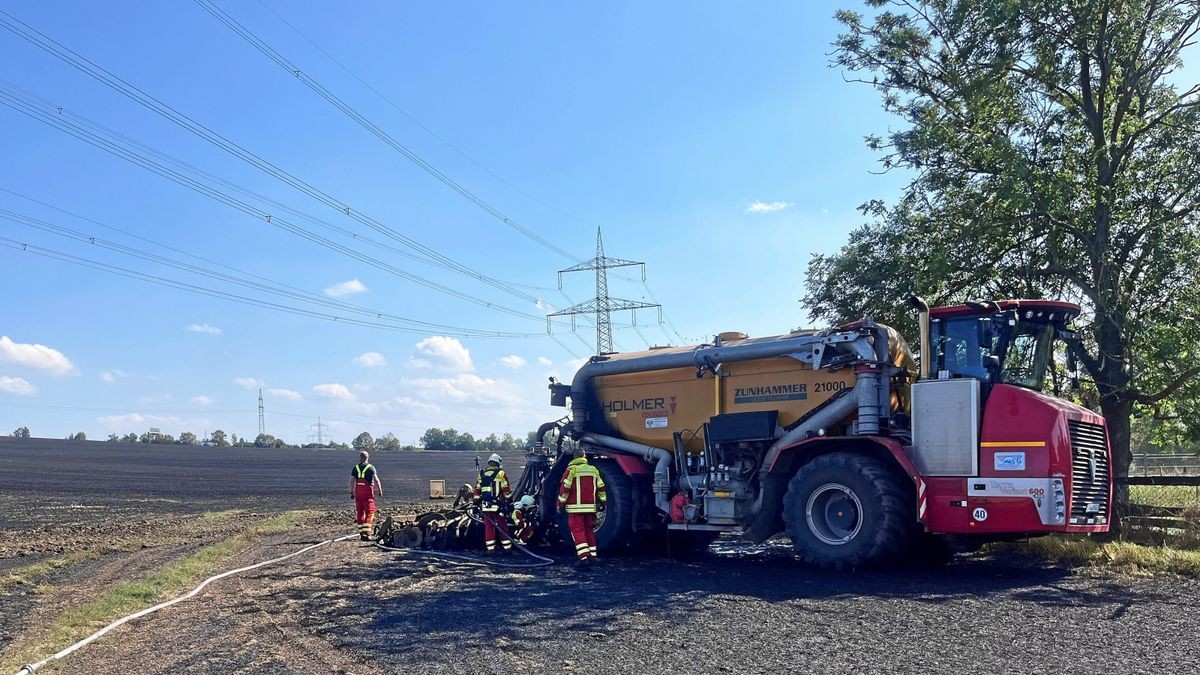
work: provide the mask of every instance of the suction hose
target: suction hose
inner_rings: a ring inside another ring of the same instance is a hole
[[[320,542],[280,557],[232,570],[209,577],[185,595],[161,603],[119,619],[102,628],[80,641],[39,662],[23,666],[15,675],[26,675],[32,673],[50,663],[62,659],[81,648],[97,640],[112,630],[131,621],[148,615],[194,597],[212,582],[228,577],[263,567],[279,563],[307,552],[333,543],[353,538],[359,535],[347,535],[341,537]]]

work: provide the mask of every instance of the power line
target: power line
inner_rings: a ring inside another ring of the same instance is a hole
[[[112,274],[210,297],[296,315],[365,327],[383,329],[412,334],[427,334],[429,330],[422,330],[342,316],[322,313],[222,291],[144,273],[134,270],[76,256],[67,253],[0,236],[0,246]],[[513,338],[540,337],[539,333],[528,334],[520,333],[507,334],[498,332],[490,335],[473,334],[457,334],[452,336],[468,338]]]
[[[416,118],[358,75],[351,69],[299,29],[262,0],[257,0],[264,8],[310,45],[358,82],[364,87],[434,139],[467,161],[499,182],[528,199],[544,207],[576,221],[594,227],[598,225],[539,198],[504,178],[476,160],[461,149],[447,140]]]
[[[462,196],[494,218],[548,249],[571,260],[577,260],[577,258],[501,212],[470,190],[457,182],[411,150],[314,79],[240,23],[208,0],[194,0],[198,5],[260,52],[337,108],[354,121],[434,178]]]
[[[52,39],[4,11],[0,9],[0,25],[21,38],[173,123],[343,214],[417,251],[481,281],[495,285],[494,280],[387,226],[281,168],[161,101]]]
[[[536,315],[507,307],[461,292],[362,253],[294,224],[289,221],[202,183],[97,135],[65,119],[31,105],[0,89],[0,102],[32,118],[64,132],[125,160],[158,174],[203,195],[232,207],[278,228],[394,275],[474,304],[522,318],[544,320],[544,316]]]
[[[462,334],[478,333],[482,336],[492,336],[495,332],[419,320],[363,307],[347,302],[330,298],[266,279],[211,260],[173,249],[217,267],[232,271],[236,276],[154,254],[48,222],[0,208],[0,218],[82,243],[110,250],[121,254],[225,282],[307,303],[319,305],[379,319],[386,319],[409,324],[422,331],[441,330],[455,331]],[[169,248],[152,240],[138,237],[149,243]]]
[[[430,136],[496,180],[530,200],[579,222],[599,229],[598,224],[549,203],[539,198],[502,177],[435,132],[365,80],[262,0],[258,0],[259,4],[310,45],[364,87]],[[683,343],[689,342],[679,332],[664,311],[660,309],[660,314],[673,333],[676,339]],[[640,281],[655,304],[661,305],[644,278]],[[232,22],[240,26],[245,33],[254,36],[251,32],[227,14],[216,9]],[[212,9],[204,8],[220,20],[222,19]],[[664,328],[663,332],[669,342],[673,339]],[[253,44],[250,37],[239,32],[242,37]],[[635,281],[620,275],[613,275],[626,281]],[[566,256],[579,262],[577,258],[568,254]],[[558,252],[566,254],[560,249],[553,247]],[[569,298],[568,303],[575,304]],[[263,42],[255,36],[259,43]]]

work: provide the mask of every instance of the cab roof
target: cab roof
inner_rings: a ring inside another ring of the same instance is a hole
[[[1028,318],[1057,319],[1072,319],[1080,313],[1080,307],[1076,304],[1062,301],[1040,300],[1009,299],[995,301],[1002,311],[1019,310],[1023,318],[1026,311],[1032,311],[1035,315]],[[991,314],[989,310],[973,304],[963,304],[951,306],[930,308],[930,317],[934,319],[942,319],[962,316]]]

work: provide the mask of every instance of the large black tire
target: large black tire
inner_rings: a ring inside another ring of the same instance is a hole
[[[883,461],[866,455],[849,453],[835,453],[820,456],[800,468],[790,481],[783,505],[783,519],[794,548],[803,559],[819,567],[837,569],[894,565],[905,561],[910,554],[916,530],[915,498],[904,477]]]
[[[606,505],[602,514],[598,514],[597,520],[601,522],[596,531],[596,545],[602,555],[627,552],[635,547],[636,539],[634,532],[634,485],[632,479],[622,471],[615,461],[608,459],[589,459],[590,463],[598,470],[606,488]],[[557,518],[558,531],[564,543],[574,550],[566,513],[558,513]],[[555,496],[562,481],[562,472],[557,472],[556,480],[552,484]]]

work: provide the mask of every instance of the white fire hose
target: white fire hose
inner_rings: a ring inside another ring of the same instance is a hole
[[[210,583],[231,576],[263,567],[279,563],[317,548],[359,536],[354,534],[320,542],[280,557],[221,573],[206,579],[187,594],[134,613],[119,619],[102,628],[80,641],[39,662],[22,666],[16,675],[27,675],[54,661],[62,659],[81,648],[93,642],[114,629],[131,621],[151,614],[196,596]]]

